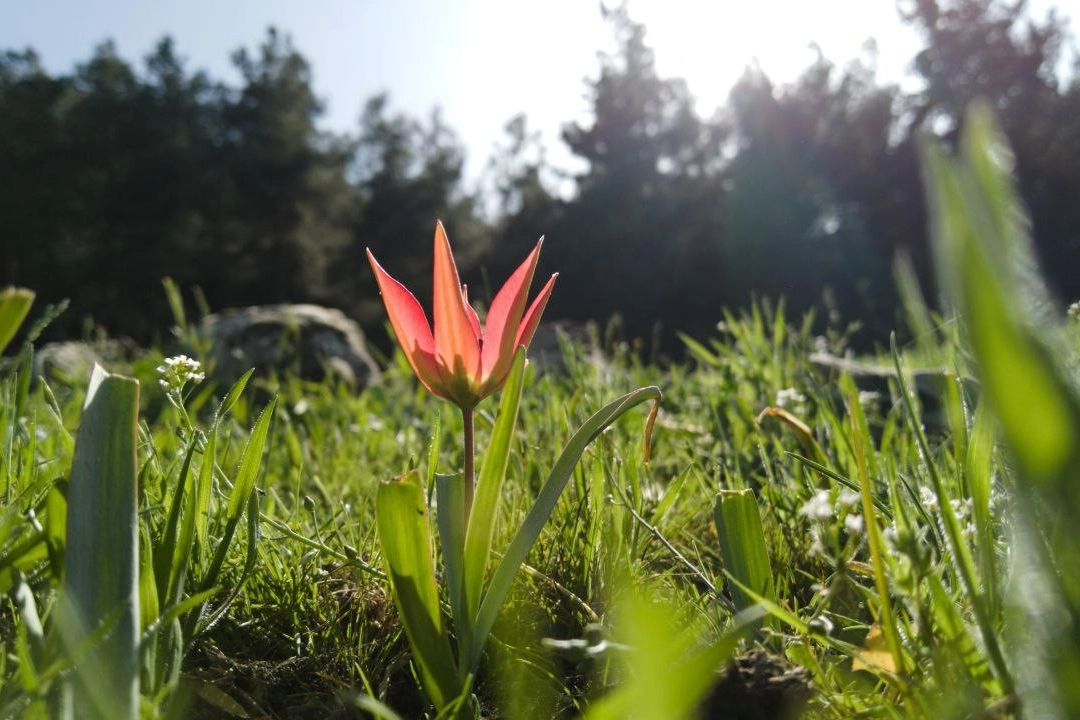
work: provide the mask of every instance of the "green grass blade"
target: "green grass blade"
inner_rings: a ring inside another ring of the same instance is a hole
[[[33,593],[22,572],[14,572],[14,589],[12,593],[12,598],[21,620],[19,630],[26,638],[32,657],[39,660],[44,656],[45,648],[45,636]]]
[[[163,604],[168,605],[179,602],[184,591],[189,564],[196,547],[195,535],[198,515],[199,495],[199,478],[193,476],[188,466],[181,473],[181,486],[186,486],[189,482],[187,478],[192,477],[191,488],[184,492],[178,487],[175,493],[183,495],[183,509],[175,532],[166,593],[163,597]],[[204,457],[204,466],[212,467],[213,460],[212,455],[207,463]],[[214,442],[207,442],[206,450],[212,450]]]
[[[402,717],[386,704],[370,695],[351,692],[341,694],[344,703],[364,712],[374,718],[381,720],[403,720]]]
[[[235,382],[226,395],[215,414],[214,427],[216,427],[221,421],[232,409],[244,391],[248,382],[254,373],[254,369],[249,369]]]
[[[217,439],[217,431],[213,428],[208,434],[207,442],[200,465],[198,479],[193,493],[189,493],[189,498],[193,505],[192,522],[194,523],[195,539],[201,554],[207,546],[207,537],[216,453]]]
[[[242,454],[235,480],[227,502],[226,513],[226,525],[216,553],[204,578],[200,589],[205,590],[217,583],[221,568],[255,483],[262,460],[263,452],[277,400],[275,397],[266,407],[257,420]]]
[[[1021,319],[1024,306],[1014,269],[1004,264],[1010,241],[1023,242],[1023,237],[1002,238],[996,223],[1004,222],[1001,209],[991,209],[996,194],[984,198],[965,167],[958,166],[935,147],[925,151],[936,248],[944,283],[965,320],[984,390],[998,418],[1007,444],[1012,448],[1027,480],[1042,484],[1049,483],[1065,467],[1075,463],[1077,419],[1073,388],[1057,370],[1053,350]],[[988,145],[987,153],[1007,152],[990,132],[978,125],[969,128],[969,133],[982,132],[984,137],[965,142],[967,156],[977,155],[976,144]],[[978,161],[982,173],[992,172],[985,166],[989,161]],[[983,179],[983,183],[995,186],[995,182]]]
[[[428,514],[424,491],[417,472],[413,471],[398,479],[381,484],[376,498],[376,520],[379,542],[384,556],[396,606],[413,654],[414,661],[426,691],[437,709],[445,708],[459,696],[462,685],[457,676],[448,634],[439,605]]]
[[[136,448],[139,389],[138,381],[108,373],[95,365],[91,378],[76,443],[71,473],[67,523],[65,597],[82,633],[67,639],[69,646],[77,645],[107,617],[119,612],[115,628],[94,647],[81,665],[109,669],[99,677],[106,684],[88,681],[89,675],[77,670],[73,696],[83,718],[138,718],[139,669],[138,638],[139,607],[138,538],[136,472]]]
[[[884,553],[885,547],[874,506],[865,446],[866,440],[863,430],[865,423],[857,395],[853,393],[849,397],[851,433],[867,540],[870,552],[874,579],[880,605],[877,611],[877,619],[882,629],[894,666],[902,675],[905,671],[907,664],[897,627],[896,617],[893,610],[888,581],[888,570]]]
[[[46,502],[47,512],[45,526],[45,537],[50,563],[50,569],[55,579],[60,580],[63,574],[67,530],[66,526],[67,516],[67,500],[62,491],[57,485],[53,485],[48,491]]]
[[[761,521],[758,503],[751,489],[739,490],[724,490],[719,493],[714,508],[714,521],[719,539],[724,568],[742,584],[770,600],[775,600],[772,574]],[[736,606],[740,611],[754,604],[750,597],[744,594],[738,586],[733,586],[732,593]]]
[[[197,440],[191,439],[180,468],[179,476],[174,486],[171,504],[164,531],[154,551],[153,564],[153,572],[157,586],[157,596],[164,604],[169,602],[170,588],[175,580],[179,569],[174,566],[179,548],[177,547],[181,525],[181,511],[188,495],[187,488],[192,462],[196,450]]]
[[[260,415],[252,431],[247,445],[242,454],[234,484],[228,500],[226,512],[227,516],[231,518],[239,515],[242,511],[253,488],[262,460],[263,451],[277,400],[274,398]]]
[[[8,287],[0,291],[0,355],[4,351],[26,318],[35,297],[34,291],[23,288]]]
[[[430,490],[434,485],[442,443],[441,423],[441,411],[436,416],[432,426],[430,439],[427,457],[426,480],[425,486]]]
[[[139,579],[140,635],[152,623],[156,620],[160,612],[161,601],[154,562],[153,551],[148,540],[147,532],[144,528],[140,535],[139,553],[140,557],[139,572]]]
[[[602,432],[631,409],[646,401],[659,402],[662,396],[659,387],[649,386],[629,393],[610,403],[592,416],[576,431],[567,444],[541,489],[532,507],[511,542],[495,571],[488,589],[482,600],[476,619],[473,650],[469,666],[471,672],[478,666],[484,645],[506,598],[518,569],[525,560],[551,514],[563,489],[588,445]],[[646,433],[646,448],[650,439]]]
[[[244,564],[239,577],[232,585],[226,597],[213,611],[203,618],[196,634],[204,633],[216,624],[225,614],[233,602],[239,595],[247,579],[252,575],[258,559],[259,525],[260,514],[258,505],[259,495],[251,492],[248,499],[246,516],[248,541]]]
[[[164,277],[161,281],[176,327],[182,333],[188,326],[181,290],[175,281],[170,277]]]
[[[1045,316],[1045,288],[1037,276],[1031,242],[1011,175],[1012,155],[988,108],[975,105],[966,117],[961,159],[953,162],[935,147],[926,150],[934,247],[942,272],[942,283],[963,318],[987,404],[996,417],[1005,444],[1010,450],[1022,482],[1017,484],[1011,598],[1011,657],[1016,668],[1022,702],[1033,716],[1077,716],[1080,712],[1080,693],[1074,680],[1080,672],[1080,579],[1069,564],[1080,554],[1076,519],[1080,510],[1080,491],[1076,482],[1080,470],[1080,392],[1064,358],[1074,358]],[[1012,685],[996,643],[986,643],[996,671],[1009,691]],[[975,495],[981,514],[985,516],[986,499]],[[973,457],[973,470],[983,467],[987,460]]]
[[[980,402],[975,412],[965,463],[972,503],[972,515],[979,552],[980,576],[985,588],[989,611],[992,617],[997,617],[1001,602],[994,535],[994,519],[991,510],[992,481],[993,477],[992,465],[996,428],[986,402]]]
[[[696,640],[691,631],[676,632],[672,625],[672,608],[632,595],[620,607],[621,622],[626,628],[626,639],[630,648],[627,663],[630,677],[623,686],[590,705],[583,720],[621,720],[628,718],[643,720],[670,720],[697,717],[696,710],[717,680],[717,673],[734,652],[748,627],[742,621],[714,642],[700,649],[691,647]],[[760,621],[760,613],[746,616],[754,623]]]
[[[507,381],[502,392],[499,411],[484,457],[477,483],[476,494],[467,529],[464,548],[464,587],[469,624],[478,610],[491,548],[511,445],[516,428],[524,377],[525,361],[525,349],[520,347],[515,355]]]

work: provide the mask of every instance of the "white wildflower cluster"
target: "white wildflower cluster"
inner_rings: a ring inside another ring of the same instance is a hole
[[[949,500],[949,505],[956,520],[962,525],[961,532],[965,539],[971,540],[977,532],[977,528],[973,521],[973,503],[972,499],[953,498]],[[922,485],[919,489],[920,501],[926,511],[932,513],[938,513],[940,509],[936,493],[930,488]],[[992,490],[991,496],[993,500],[994,494]]]
[[[799,512],[813,520],[819,520],[823,521],[832,519],[834,515],[834,510],[829,491],[825,490],[820,490],[801,507]]]
[[[844,523],[844,527],[849,536],[854,537],[859,537],[863,534],[864,528],[864,521],[862,515],[858,514],[848,514],[845,518]]]
[[[838,534],[840,527],[848,539],[858,541],[865,533],[865,519],[857,511],[862,499],[859,494],[849,489],[843,489],[837,494],[829,490],[819,490],[799,508],[799,513],[816,522],[810,530],[812,543],[809,550],[811,554],[828,559],[840,551],[843,543],[843,535]]]
[[[973,509],[973,501],[969,498],[967,499],[954,499],[950,500],[950,504],[958,520],[962,522],[971,516]]]
[[[1067,312],[1069,318],[1075,321],[1080,321],[1080,301],[1076,301],[1069,305]]]
[[[783,388],[776,393],[775,402],[776,407],[788,409],[797,412],[801,412],[805,409],[806,397],[795,388]]]
[[[860,391],[858,394],[858,401],[861,406],[865,408],[873,408],[883,400],[883,396],[882,393],[874,391]]]
[[[932,513],[938,509],[938,505],[937,496],[933,489],[927,486],[920,486],[919,490],[920,500],[925,510]]]
[[[883,529],[883,536],[887,544],[895,549],[898,538],[898,530],[895,524],[890,524]]]
[[[841,507],[849,509],[857,507],[862,502],[859,493],[849,489],[845,489],[840,492],[837,502]]]
[[[200,362],[185,355],[179,355],[172,357],[165,358],[162,364],[157,367],[157,371],[160,375],[159,384],[166,392],[178,392],[189,382],[197,384],[206,379]]]

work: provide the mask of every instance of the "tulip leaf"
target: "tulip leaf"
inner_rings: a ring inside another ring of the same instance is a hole
[[[105,618],[116,617],[115,626],[89,652],[75,672],[74,700],[82,718],[138,718],[139,674],[138,632],[139,612],[139,564],[136,473],[136,450],[139,385],[136,380],[108,373],[95,364],[92,373],[77,438],[70,479],[66,526],[65,599],[73,618],[75,631],[65,638],[71,648],[78,645],[100,628]]]
[[[475,670],[479,663],[484,645],[513,583],[514,577],[541,533],[577,463],[590,443],[601,433],[631,409],[646,401],[659,402],[662,396],[659,387],[649,386],[628,393],[605,406],[586,421],[571,437],[541,489],[533,505],[511,542],[495,571],[487,591],[482,599],[477,615],[469,664],[470,671]],[[647,434],[646,445],[650,441]]]
[[[464,551],[466,541],[465,518],[464,482],[462,474],[445,475],[436,473],[435,480],[437,507],[437,519],[448,594],[456,631],[460,653],[470,644],[471,624],[466,612]]]
[[[437,709],[446,708],[460,696],[462,685],[454,670],[455,664],[447,630],[440,609],[436,581],[427,505],[418,472],[414,470],[398,479],[379,485],[376,501],[376,527],[395,602],[425,690]]]
[[[520,347],[515,355],[507,381],[502,393],[499,411],[478,479],[475,499],[466,534],[464,559],[465,567],[465,591],[468,616],[471,622],[478,610],[502,493],[502,489],[509,458],[511,444],[516,427],[523,384],[525,363],[525,349]]]

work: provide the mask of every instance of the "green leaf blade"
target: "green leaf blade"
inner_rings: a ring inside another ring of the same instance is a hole
[[[507,381],[502,392],[499,412],[483,462],[477,485],[476,495],[466,532],[464,558],[466,607],[470,624],[480,606],[481,596],[492,543],[511,445],[516,427],[524,379],[525,359],[525,349],[520,347],[515,355]]]
[[[139,570],[136,468],[137,421],[139,386],[136,380],[108,373],[95,364],[76,441],[68,501],[65,584],[65,597],[74,614],[78,636],[65,638],[70,648],[78,645],[110,616],[118,617],[115,628],[92,649],[76,673],[75,692],[86,718],[138,718],[139,668]],[[108,673],[90,673],[93,669],[108,668]]]
[[[756,593],[771,600],[775,600],[773,578],[757,501],[751,489],[720,491],[714,507],[714,520],[719,539],[724,566],[733,577]],[[736,585],[732,590],[736,606],[740,611],[749,607],[755,602]]]
[[[0,355],[13,338],[25,319],[35,298],[35,293],[29,289],[9,287],[0,291]]]
[[[636,406],[648,401],[659,402],[662,396],[659,387],[649,386],[628,393],[605,406],[586,421],[570,439],[542,487],[533,505],[500,561],[478,611],[474,633],[474,643],[469,668],[473,671],[479,664],[484,645],[513,582],[514,577],[540,535],[577,463],[590,443],[609,426]]]
[[[395,481],[383,483],[378,489],[376,503],[376,526],[396,605],[426,691],[438,710],[445,708],[459,696],[463,685],[458,679],[448,634],[441,614],[435,574],[427,506],[418,473],[413,471]]]

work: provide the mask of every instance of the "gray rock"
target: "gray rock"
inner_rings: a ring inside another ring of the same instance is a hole
[[[130,370],[131,362],[138,351],[130,341],[106,339],[92,342],[70,341],[47,343],[34,349],[33,366],[33,374],[35,378],[42,377],[50,381],[60,381],[66,383],[84,383],[89,379],[94,363],[99,364],[113,372],[126,372]]]
[[[222,383],[231,383],[249,369],[255,368],[258,375],[291,374],[307,380],[321,381],[333,376],[360,390],[377,379],[379,371],[367,348],[363,333],[358,325],[338,310],[309,304],[287,304],[232,309],[206,316],[199,328],[199,333],[208,343],[211,374]]]
[[[915,394],[922,408],[922,418],[927,430],[936,433],[946,432],[949,427],[944,402],[948,384],[958,381],[965,400],[973,406],[978,401],[980,388],[979,383],[974,377],[959,376],[945,368],[907,368],[905,371],[909,385]],[[898,387],[898,376],[894,367],[887,365],[870,364],[823,353],[814,353],[808,357],[826,382],[834,383],[844,374],[850,375],[860,391],[874,393],[886,399],[892,396],[890,385]]]

